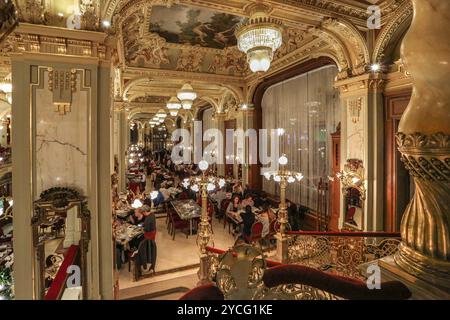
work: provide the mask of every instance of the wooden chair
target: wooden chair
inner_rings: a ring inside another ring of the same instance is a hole
[[[177,219],[174,217],[176,214],[176,213],[170,215],[172,230],[171,228],[173,240],[175,239],[175,235],[177,230],[186,231],[186,238],[188,238],[189,233],[188,229],[189,231],[190,226],[189,221],[185,220]]]

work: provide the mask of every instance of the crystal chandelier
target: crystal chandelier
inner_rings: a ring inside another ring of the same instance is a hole
[[[192,108],[193,102],[197,97],[197,95],[194,91],[192,86],[187,83],[182,86],[182,88],[177,92],[177,96],[180,101],[181,101],[181,105],[183,109],[188,110]]]
[[[256,3],[249,7],[250,18],[237,26],[235,34],[238,44],[239,50],[247,54],[247,59],[250,69],[254,72],[267,71],[270,67],[274,52],[282,45],[282,26],[281,21],[268,16],[269,8],[261,3]]]
[[[176,117],[180,108],[182,107],[180,102],[177,97],[173,96],[172,96],[166,105],[167,109],[169,109],[169,112],[171,116]]]

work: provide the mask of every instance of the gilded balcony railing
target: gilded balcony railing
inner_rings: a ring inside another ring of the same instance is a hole
[[[340,300],[344,299],[369,300],[388,299],[398,300],[410,298],[411,293],[405,285],[397,281],[383,282],[379,290],[371,290],[363,280],[322,271],[316,268],[297,264],[282,264],[278,262],[265,259],[265,255],[260,247],[241,244],[231,248],[227,251],[211,247],[206,247],[208,278],[209,282],[188,292],[181,300],[202,300],[206,299],[213,300],[269,300],[273,299],[292,300]]]
[[[281,263],[275,261],[263,259],[262,252],[258,248],[247,245],[242,245],[233,248],[227,251],[211,247],[206,247],[208,259],[208,277],[210,281],[215,283],[222,293],[225,299],[241,299],[264,300],[276,299],[289,300],[337,300],[341,298],[324,290],[319,289],[304,283],[276,283],[269,286],[265,284],[271,273],[270,268],[283,267]],[[268,282],[277,282],[271,278]],[[231,262],[230,258],[237,261]]]
[[[297,264],[302,265],[323,271],[358,279],[365,279],[366,275],[360,271],[360,265],[397,253],[400,242],[400,233],[372,232],[314,232],[304,231],[292,232],[286,232],[290,237],[288,249],[288,262],[291,264]]]

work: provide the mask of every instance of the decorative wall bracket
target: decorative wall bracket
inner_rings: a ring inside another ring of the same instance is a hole
[[[57,112],[61,115],[64,115],[71,111],[72,98],[72,94],[77,91],[77,76],[75,68],[70,70],[64,69],[57,69],[49,68],[48,82],[49,90],[53,92],[53,103],[55,107],[55,112]]]
[[[362,160],[356,159],[348,159],[346,164],[344,166],[344,170],[335,175],[340,179],[342,184],[342,188],[344,191],[350,188],[355,188],[360,192],[360,196],[361,200],[365,200],[366,196],[366,189],[364,183],[364,168],[362,164]]]
[[[349,112],[351,116],[352,122],[356,124],[358,121],[359,123],[361,109],[362,107],[362,98],[359,98],[355,100],[349,100],[347,104],[348,104],[348,106]]]

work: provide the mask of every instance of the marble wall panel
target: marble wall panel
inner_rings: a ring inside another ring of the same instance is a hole
[[[44,71],[44,89],[36,89],[35,102],[35,119],[36,129],[35,144],[36,192],[35,197],[37,198],[41,192],[51,187],[60,186],[75,188],[88,195],[88,134],[89,96],[87,91],[81,91],[81,74],[77,73],[77,90],[73,94],[71,111],[64,115],[57,113],[52,100],[53,96],[48,87],[48,72]]]

